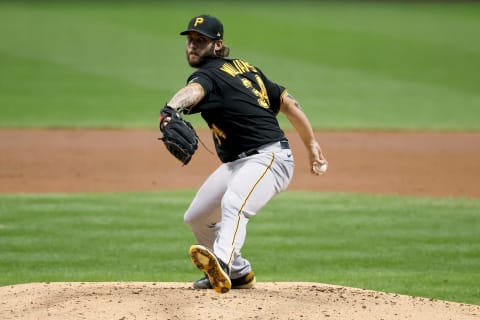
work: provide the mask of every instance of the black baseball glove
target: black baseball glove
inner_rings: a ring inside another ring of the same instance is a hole
[[[167,105],[161,110],[160,123],[160,131],[163,132],[163,137],[158,139],[163,141],[168,151],[185,165],[188,164],[198,147],[198,137],[194,129],[190,123],[182,118],[176,110]]]

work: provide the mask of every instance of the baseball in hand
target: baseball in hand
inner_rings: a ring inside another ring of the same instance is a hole
[[[318,174],[323,174],[327,171],[328,167],[329,166],[325,163],[326,164],[322,164],[315,162],[313,165],[313,171]]]

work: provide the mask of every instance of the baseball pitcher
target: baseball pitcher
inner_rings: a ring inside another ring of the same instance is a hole
[[[206,180],[198,191],[184,216],[184,220],[190,227],[197,241],[189,250],[193,264],[204,273],[204,277],[194,282],[193,287],[197,289],[213,289],[220,294],[236,288],[252,288],[256,281],[250,262],[242,256],[241,250],[246,238],[248,221],[273,197],[287,188],[294,172],[294,158],[288,141],[277,120],[277,116],[280,112],[284,114],[299,134],[309,154],[308,166],[313,174],[319,175],[326,170],[327,161],[315,137],[309,121],[297,102],[284,87],[268,79],[259,68],[241,59],[228,59],[229,49],[224,42],[224,27],[217,18],[207,15],[200,15],[191,19],[186,30],[179,34],[186,36],[186,57],[190,66],[196,69],[187,80],[187,84],[176,93],[162,110],[160,116],[160,128],[167,149],[184,164],[188,163],[197,148],[198,142],[194,128],[180,116],[200,113],[210,129],[217,154],[222,163]]]

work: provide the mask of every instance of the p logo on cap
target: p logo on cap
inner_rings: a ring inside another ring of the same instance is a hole
[[[202,17],[198,17],[195,19],[194,26],[195,28],[198,24],[202,24],[204,22],[204,18]]]
[[[210,38],[216,40],[223,40],[223,24],[216,18],[212,16],[208,15],[200,15],[191,19],[186,30],[180,33],[180,35],[186,35],[191,32],[197,32]]]

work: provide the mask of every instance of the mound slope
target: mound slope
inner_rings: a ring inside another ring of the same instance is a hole
[[[480,306],[471,305],[393,294],[315,283],[274,282],[258,283],[254,290],[233,290],[226,294],[220,295],[211,290],[194,290],[189,283],[155,283],[113,282],[111,283],[37,283],[0,287],[0,314],[2,320],[19,319],[38,319],[61,320],[74,319],[103,320],[152,319],[283,319],[393,319],[434,319],[438,320],[459,319],[480,319]]]

